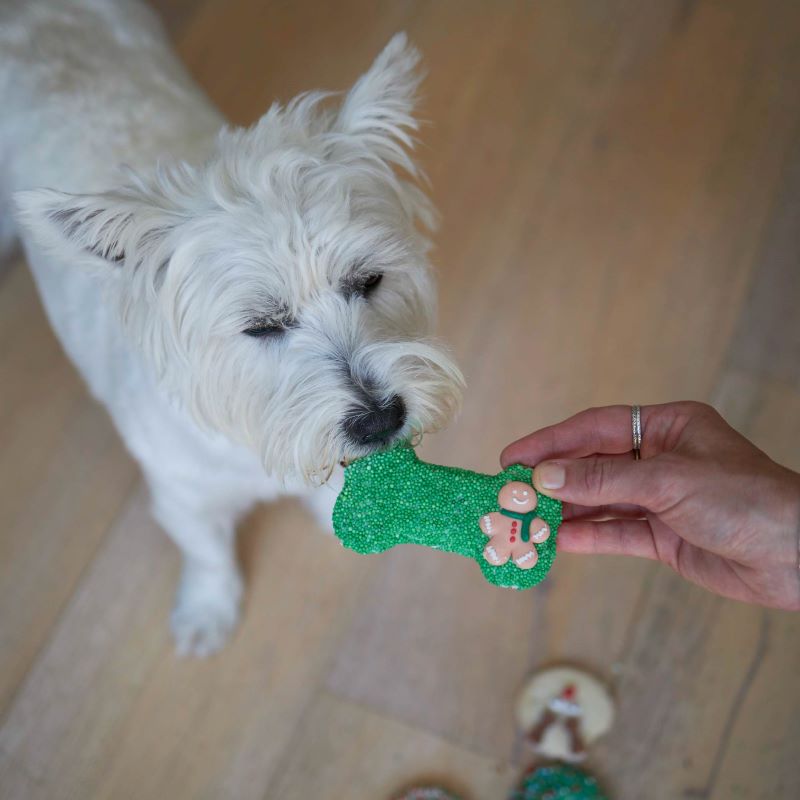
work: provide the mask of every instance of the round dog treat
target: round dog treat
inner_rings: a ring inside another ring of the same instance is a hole
[[[561,502],[536,493],[531,483],[531,470],[517,464],[493,476],[457,468],[430,464],[420,460],[410,445],[402,444],[393,448],[355,461],[346,468],[343,488],[336,502],[333,514],[334,531],[345,546],[360,553],[382,552],[398,544],[411,543],[460,554],[475,560],[488,581],[499,586],[523,589],[535,585],[547,575],[555,556],[557,532],[561,519]]]
[[[594,777],[574,767],[562,765],[553,765],[533,769],[524,776],[519,785],[510,796],[509,800],[607,800],[607,796],[603,793]]]
[[[529,745],[539,754],[547,758],[574,763],[582,761],[586,756],[586,747],[610,729],[614,718],[614,704],[608,688],[593,675],[572,667],[561,666],[541,670],[532,676],[521,693],[517,705],[517,719]]]

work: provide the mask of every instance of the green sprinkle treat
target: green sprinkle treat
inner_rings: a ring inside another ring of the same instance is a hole
[[[362,554],[381,552],[400,544],[411,543],[460,554],[476,561],[488,581],[499,586],[524,589],[539,583],[547,574],[555,557],[557,532],[561,519],[561,502],[537,493],[531,485],[531,469],[518,465],[512,466],[495,475],[486,475],[458,468],[430,464],[420,460],[410,445],[403,444],[355,461],[346,468],[344,486],[336,502],[333,514],[334,531],[345,546]]]
[[[607,800],[606,796],[601,790],[595,778],[576,768],[565,765],[556,764],[535,769],[526,774],[518,787],[511,795],[509,800]]]

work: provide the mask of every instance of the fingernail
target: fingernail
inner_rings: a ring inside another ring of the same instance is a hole
[[[563,488],[566,476],[564,467],[560,464],[553,462],[546,462],[536,467],[534,473],[535,482],[543,489],[552,490],[557,490]]]

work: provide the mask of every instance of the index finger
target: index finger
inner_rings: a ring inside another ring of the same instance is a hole
[[[596,454],[620,454],[632,451],[632,433],[631,406],[616,405],[585,410],[557,424],[543,428],[510,444],[502,451],[500,460],[503,467],[514,464],[533,466],[547,459],[558,458],[579,458]],[[642,406],[642,430],[645,430],[652,407]]]

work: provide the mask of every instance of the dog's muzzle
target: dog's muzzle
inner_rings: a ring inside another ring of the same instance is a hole
[[[378,446],[388,444],[392,439],[402,428],[406,421],[407,413],[405,403],[399,395],[394,395],[387,404],[364,408],[360,407],[353,407],[346,415],[342,423],[343,430],[348,439],[354,444],[360,446]]]

